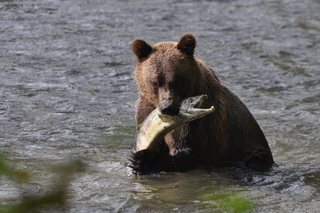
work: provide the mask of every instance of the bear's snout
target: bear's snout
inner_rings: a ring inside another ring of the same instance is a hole
[[[164,102],[160,105],[159,110],[162,114],[164,114],[172,116],[177,115],[179,111],[179,106],[175,104],[174,103],[169,101],[166,101]]]
[[[179,110],[180,103],[180,99],[176,93],[172,90],[168,89],[168,86],[163,86],[158,89],[158,95],[159,99],[158,106],[159,111],[163,114],[174,116],[178,114]]]

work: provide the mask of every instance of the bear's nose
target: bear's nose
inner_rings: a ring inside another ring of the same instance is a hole
[[[167,104],[165,103],[161,105],[160,110],[161,113],[164,114],[172,116],[176,115],[178,112],[178,110],[176,109],[179,109],[173,106],[175,105],[171,104]]]

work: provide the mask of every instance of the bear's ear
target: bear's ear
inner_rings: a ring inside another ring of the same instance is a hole
[[[149,56],[149,55],[152,51],[152,47],[143,40],[139,39],[137,39],[133,42],[132,47],[133,51],[137,57],[138,60],[141,61],[145,58]]]
[[[196,39],[194,35],[190,34],[186,34],[182,36],[182,37],[178,43],[177,47],[181,52],[186,54],[190,56],[193,56],[195,47],[196,45]]]

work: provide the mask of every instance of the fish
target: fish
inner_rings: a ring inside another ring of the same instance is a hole
[[[215,111],[214,105],[207,109],[199,108],[208,97],[204,94],[205,95],[201,95],[187,98],[181,101],[178,114],[174,116],[163,114],[157,108],[151,112],[141,124],[137,128],[137,136],[136,151],[145,150],[145,149],[156,150],[164,136],[170,132],[171,130],[175,129],[174,134],[174,138],[178,139],[180,135],[180,127],[184,124],[203,117]]]

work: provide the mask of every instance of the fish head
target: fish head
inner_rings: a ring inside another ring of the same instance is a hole
[[[190,121],[203,117],[213,112],[216,109],[212,106],[211,108],[206,109],[200,108],[205,100],[208,99],[207,95],[203,94],[205,95],[201,95],[192,97],[185,99],[181,102],[179,114],[183,119]]]
[[[184,99],[181,103],[180,106],[180,112],[184,112],[188,110],[188,109],[195,108],[200,108],[205,100],[208,99],[207,95],[203,94],[203,95],[196,96]]]

